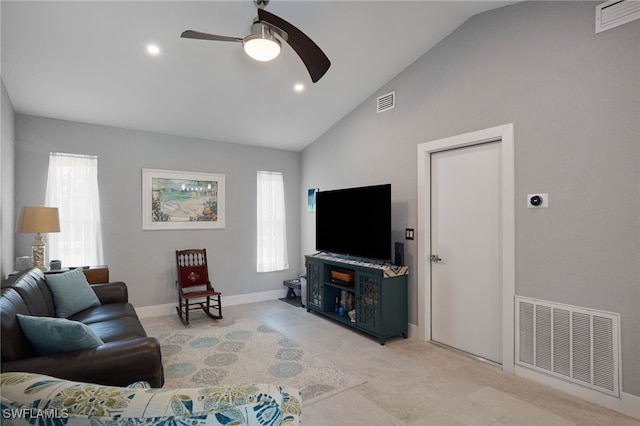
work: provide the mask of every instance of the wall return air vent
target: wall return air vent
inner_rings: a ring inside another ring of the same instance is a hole
[[[584,386],[615,397],[620,397],[620,318],[619,314],[600,311],[516,296],[516,364]]]
[[[395,91],[394,91],[378,97],[376,105],[377,109],[377,113],[380,113],[395,108]]]
[[[595,30],[596,34],[616,27],[635,20],[640,19],[640,1],[636,0],[613,0],[600,4],[596,6],[596,28]]]

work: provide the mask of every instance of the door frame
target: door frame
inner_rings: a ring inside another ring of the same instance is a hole
[[[417,174],[418,227],[417,236],[417,284],[418,306],[418,339],[426,341],[431,341],[431,263],[429,259],[431,252],[431,153],[496,141],[501,143],[502,182],[502,305],[502,370],[513,373],[515,361],[514,310],[515,284],[515,175],[514,152],[514,125],[511,123],[482,130],[422,143],[417,146],[418,161]]]

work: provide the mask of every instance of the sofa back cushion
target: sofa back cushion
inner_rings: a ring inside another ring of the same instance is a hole
[[[33,348],[23,332],[19,324],[16,316],[18,313],[26,315],[31,314],[22,297],[18,294],[14,288],[10,288],[3,292],[0,302],[0,327],[1,349],[1,358],[2,362],[19,360],[35,356]]]
[[[39,316],[55,316],[55,309],[53,296],[45,280],[43,272],[38,269],[32,269],[17,280],[12,288],[21,296],[28,308],[30,315]]]

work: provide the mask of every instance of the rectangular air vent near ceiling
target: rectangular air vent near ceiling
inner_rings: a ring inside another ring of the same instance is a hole
[[[596,34],[616,27],[635,20],[640,19],[640,1],[636,0],[615,0],[613,1],[609,1],[596,6]]]
[[[516,364],[536,370],[616,397],[620,396],[620,315],[617,314],[516,296]]]
[[[377,100],[377,113],[379,113],[395,108],[395,91],[394,91],[378,97]]]

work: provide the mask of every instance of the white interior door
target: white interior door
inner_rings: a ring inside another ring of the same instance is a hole
[[[502,209],[501,142],[491,142],[431,154],[431,336],[432,340],[498,363],[502,363]]]

